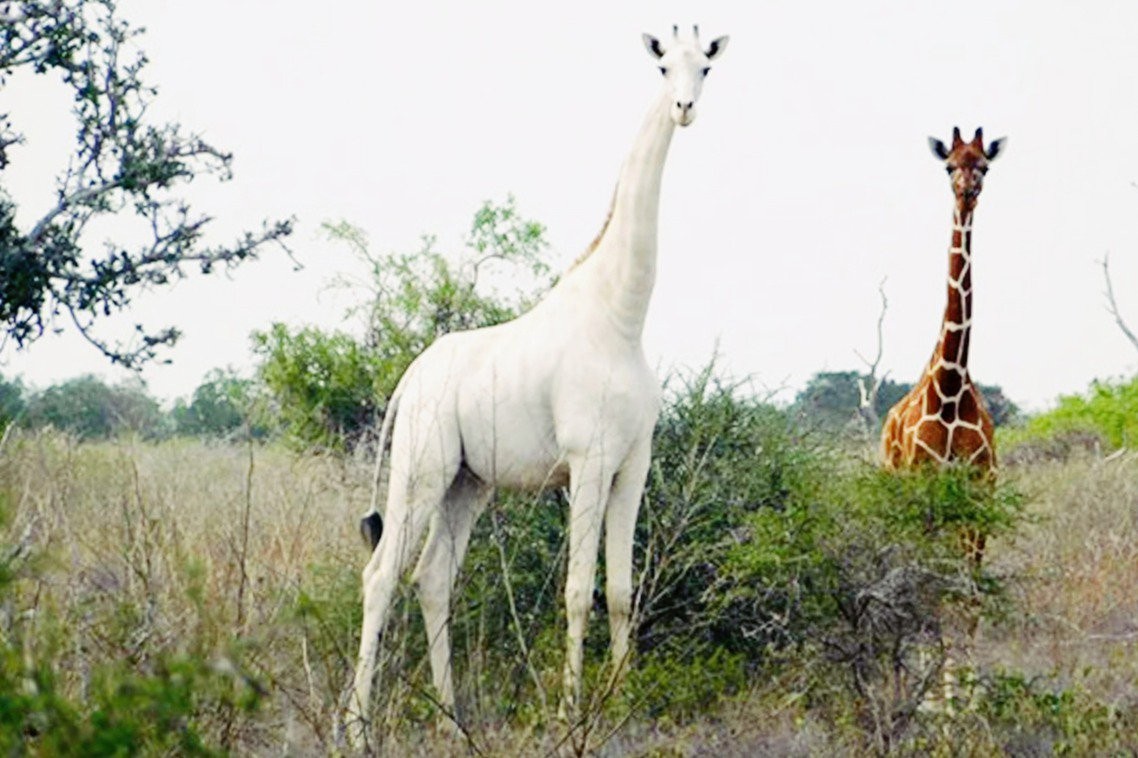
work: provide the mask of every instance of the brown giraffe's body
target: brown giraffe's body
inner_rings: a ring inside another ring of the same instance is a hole
[[[965,143],[956,128],[951,151],[938,140],[929,139],[934,153],[944,161],[951,177],[955,200],[948,275],[947,302],[938,342],[921,380],[888,413],[882,432],[882,454],[885,465],[891,468],[905,468],[928,464],[940,466],[956,463],[968,464],[990,474],[996,466],[992,421],[980,392],[971,379],[968,369],[972,307],[971,244],[973,212],[988,164],[1002,148],[1003,140],[995,140],[985,152],[980,129],[972,142]]]

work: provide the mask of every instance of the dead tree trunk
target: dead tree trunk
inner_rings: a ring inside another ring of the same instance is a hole
[[[858,379],[859,399],[858,414],[864,424],[867,435],[872,437],[877,431],[880,421],[876,409],[877,396],[880,388],[887,374],[878,377],[877,372],[883,353],[883,324],[888,304],[884,288],[885,281],[883,277],[878,289],[881,300],[881,308],[877,322],[877,330],[876,353],[872,362],[867,359],[855,350],[855,354],[865,363],[868,369],[868,373]]]

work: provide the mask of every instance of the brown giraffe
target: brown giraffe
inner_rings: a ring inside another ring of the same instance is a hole
[[[991,474],[996,466],[992,421],[980,392],[969,377],[968,364],[972,310],[971,243],[973,214],[989,164],[1001,153],[1006,144],[1006,138],[996,139],[984,149],[981,129],[977,129],[972,142],[963,141],[958,128],[954,128],[951,150],[940,140],[930,137],[929,144],[935,156],[944,161],[955,197],[947,286],[947,301],[938,342],[921,379],[888,413],[882,432],[882,455],[888,468],[914,467],[926,463],[941,466],[956,462],[966,463]],[[983,550],[981,537],[973,549]]]
[[[996,139],[985,149],[979,127],[970,143],[962,140],[959,129],[954,127],[951,149],[938,139],[928,138],[933,155],[944,162],[955,197],[947,283],[947,302],[938,341],[921,379],[908,394],[890,409],[882,430],[882,455],[887,468],[913,468],[923,465],[946,466],[956,462],[974,466],[978,474],[993,482],[996,465],[993,425],[981,393],[972,381],[968,369],[972,307],[971,246],[973,213],[989,165],[1006,147],[1006,138]],[[981,563],[987,535],[967,528],[961,536],[966,553],[977,569]],[[943,696],[949,713],[953,712],[954,675],[953,644],[949,643],[944,662]],[[974,638],[980,615],[974,610],[966,622],[968,639]]]

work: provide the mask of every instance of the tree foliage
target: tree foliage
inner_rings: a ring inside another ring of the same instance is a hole
[[[822,371],[814,374],[803,389],[796,395],[792,408],[793,414],[808,426],[829,430],[839,430],[845,428],[858,418],[859,396],[858,380],[865,378],[856,371]],[[906,394],[911,385],[902,384],[886,378],[882,380],[876,397],[875,410],[879,419],[883,418],[891,407]]]
[[[291,442],[302,447],[327,447],[340,449],[355,441],[374,419],[381,400],[375,390],[379,369],[377,358],[352,336],[342,333],[327,333],[312,327],[293,329],[277,322],[268,331],[253,333],[253,350],[259,359],[258,376],[269,394],[277,428],[282,430]]]
[[[259,436],[267,432],[262,426],[253,426],[251,420],[254,413],[256,389],[252,381],[241,377],[231,370],[215,369],[206,375],[202,382],[194,391],[188,402],[184,399],[178,399],[170,412],[175,432],[182,435],[223,437],[237,432],[248,424],[251,432]]]
[[[844,429],[858,417],[859,394],[858,381],[865,377],[854,371],[822,371],[816,373],[796,396],[792,409],[797,418],[809,427],[834,431]],[[979,388],[996,426],[1003,426],[1015,420],[1019,412],[1018,407],[1004,393],[1000,386],[979,384]],[[880,386],[875,407],[879,418],[883,419],[891,407],[905,396],[914,385],[885,379]]]
[[[208,246],[203,239],[210,217],[194,212],[175,190],[202,175],[229,179],[232,156],[174,124],[154,123],[146,111],[158,91],[140,78],[148,59],[135,45],[141,31],[119,17],[114,0],[26,0],[3,4],[4,23],[0,27],[0,89],[18,71],[57,76],[72,94],[76,144],[65,171],[57,177],[54,204],[37,212],[37,219],[25,228],[16,222],[16,201],[0,187],[0,316],[4,330],[0,348],[10,340],[20,348],[34,341],[61,316],[66,316],[86,339],[115,362],[132,368],[156,356],[159,348],[174,343],[180,334],[173,326],[154,330],[137,324],[134,340],[113,344],[93,331],[96,320],[123,311],[137,294],[183,277],[191,264],[204,274],[254,257],[267,242],[279,242],[291,232],[291,221],[267,222],[260,231],[246,233],[232,245]],[[145,240],[139,245],[106,240],[100,253],[91,252],[87,231],[97,219],[130,217]],[[7,167],[23,137],[5,114],[0,116],[0,171]]]
[[[340,279],[340,286],[363,286],[366,299],[350,312],[365,319],[364,337],[358,340],[347,333],[327,333],[311,327],[293,329],[279,323],[253,336],[254,350],[260,360],[259,375],[268,390],[286,434],[297,444],[339,447],[353,444],[373,422],[411,361],[442,334],[497,324],[517,316],[550,284],[543,225],[520,216],[511,196],[502,205],[486,201],[475,214],[461,255],[449,255],[437,249],[435,237],[424,236],[421,249],[413,253],[372,254],[363,231],[343,221],[324,226],[331,239],[346,244],[367,269],[363,283]],[[501,281],[511,282],[512,292],[494,285]]]
[[[442,334],[488,326],[510,320],[526,309],[550,284],[543,224],[520,217],[512,195],[502,204],[485,201],[475,214],[461,254],[448,254],[438,251],[436,236],[424,235],[421,248],[411,254],[391,253],[376,256],[369,251],[365,235],[345,222],[324,225],[330,236],[349,245],[354,255],[368,266],[365,344],[376,353],[382,371],[376,389],[384,396],[389,395],[408,364]],[[513,283],[515,290],[509,293],[494,285],[494,274]]]
[[[0,435],[11,424],[19,418],[23,412],[25,407],[24,388],[19,380],[9,380],[0,375]]]
[[[140,382],[128,382],[111,387],[93,375],[85,375],[65,381],[40,392],[32,394],[28,401],[23,423],[30,427],[51,427],[74,434],[82,439],[108,438],[124,432],[131,432],[153,437],[163,435],[165,418],[158,404],[146,391]]]

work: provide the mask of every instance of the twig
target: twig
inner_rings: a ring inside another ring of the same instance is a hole
[[[1128,326],[1122,317],[1117,305],[1113,289],[1111,277],[1109,269],[1109,253],[1106,253],[1099,263],[1103,269],[1103,273],[1106,286],[1107,310],[1113,317],[1121,330],[1133,346],[1138,350],[1138,337]]]
[[[499,555],[502,572],[503,585],[506,592],[512,624],[528,673],[535,686],[540,701],[543,714],[548,714],[548,700],[539,675],[533,664],[517,610],[510,574],[509,564],[501,536],[497,520],[492,513],[491,518],[495,544]]]
[[[248,441],[248,465],[246,473],[245,490],[245,500],[242,524],[241,547],[239,557],[239,567],[240,573],[237,597],[237,613],[236,626],[243,631],[245,619],[245,591],[248,581],[247,562],[251,512],[252,506],[252,484],[254,469],[254,455],[252,438],[249,434]]]

